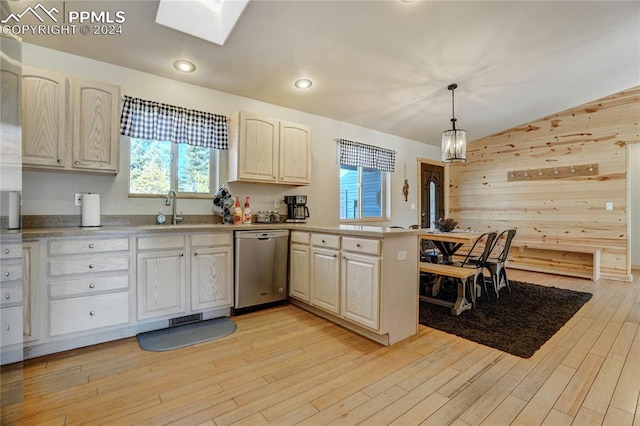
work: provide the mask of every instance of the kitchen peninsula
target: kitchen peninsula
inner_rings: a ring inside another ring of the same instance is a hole
[[[233,300],[233,230],[290,229],[289,299],[292,303],[384,345],[391,345],[418,332],[418,230],[346,225],[338,226],[313,226],[305,224],[259,224],[249,225],[183,224],[178,225],[105,226],[94,228],[80,228],[76,226],[28,228],[22,230],[23,254],[27,249],[29,274],[23,285],[29,288],[27,300],[31,335],[25,338],[25,358],[33,357],[132,336],[138,333],[165,327],[172,321],[192,315],[205,319],[229,315]]]

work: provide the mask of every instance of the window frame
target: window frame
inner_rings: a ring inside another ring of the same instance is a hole
[[[158,141],[154,140],[154,142],[164,142],[169,143],[171,148],[170,157],[170,188],[175,189],[177,198],[188,199],[212,199],[216,189],[219,185],[220,169],[219,171],[220,161],[220,154],[218,149],[213,148],[209,148],[209,180],[210,184],[208,193],[183,192],[178,191],[178,156],[179,144],[167,141]],[[133,140],[150,140],[152,139],[137,138],[129,137],[128,156],[128,165],[127,186],[128,198],[165,198],[168,194],[154,194],[130,193],[131,185],[131,149]]]
[[[338,193],[339,199],[339,213],[338,215],[340,223],[356,223],[375,222],[390,221],[391,214],[390,209],[390,192],[391,172],[388,172],[377,170],[381,175],[381,216],[362,217],[362,210],[363,206],[362,199],[362,187],[363,171],[364,167],[356,165],[358,173],[358,214],[359,218],[355,219],[350,219],[342,218],[341,215],[340,201],[341,193],[340,178],[339,181],[339,189]],[[344,165],[340,165],[340,171]],[[369,170],[376,170],[374,169],[366,168]]]

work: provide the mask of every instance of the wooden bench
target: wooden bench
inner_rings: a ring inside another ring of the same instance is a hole
[[[595,282],[600,279],[601,259],[601,249],[596,247],[577,245],[519,241],[514,240],[512,244],[512,250],[517,249],[509,257],[508,267],[512,268],[537,272],[552,273],[562,275],[574,276],[584,278],[588,278]],[[525,253],[526,249],[532,249],[538,251],[547,251],[588,254],[590,259],[586,262],[564,262],[553,259],[546,259],[542,257],[526,256],[518,256],[522,253]]]
[[[430,303],[437,304],[442,306],[451,307],[451,311],[454,315],[458,315],[465,310],[471,309],[475,300],[475,289],[472,288],[471,301],[467,300],[466,293],[466,283],[468,278],[476,275],[476,269],[472,268],[467,268],[451,265],[437,264],[426,262],[420,262],[420,272],[432,273],[442,277],[449,277],[457,279],[457,298],[455,303],[428,296],[420,296],[420,300]]]

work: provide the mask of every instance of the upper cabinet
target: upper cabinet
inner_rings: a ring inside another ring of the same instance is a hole
[[[231,124],[231,138],[229,152],[229,181],[257,182],[296,185],[305,185],[310,183],[311,171],[311,128],[305,125],[281,121],[245,112],[240,112],[232,117]]]
[[[94,172],[117,174],[119,165],[119,136],[118,113],[120,90],[118,86],[105,83],[82,80],[56,72],[23,66],[23,167],[30,169],[39,169]]]

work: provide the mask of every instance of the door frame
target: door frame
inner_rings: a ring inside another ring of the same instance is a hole
[[[443,187],[444,203],[444,211],[445,217],[449,217],[449,165],[440,161],[421,157],[417,157],[417,162],[417,200],[416,219],[418,224],[421,224],[422,190],[422,179],[421,168],[422,164],[426,164],[443,167],[444,169]]]

